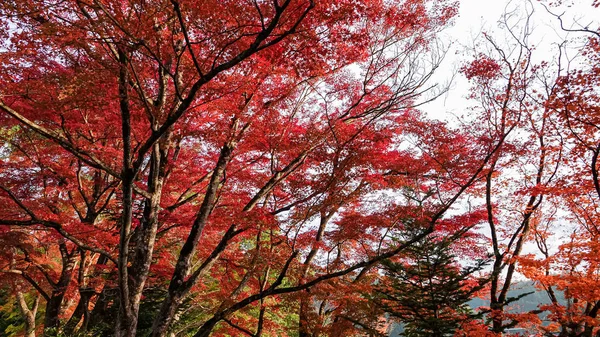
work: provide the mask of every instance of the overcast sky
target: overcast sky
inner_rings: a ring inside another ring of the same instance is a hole
[[[518,7],[533,9],[532,23],[533,31],[530,42],[536,45],[533,57],[535,63],[544,60],[550,61],[556,57],[556,44],[568,39],[585,37],[587,35],[576,33],[567,33],[560,29],[560,21],[545,10],[539,1],[534,0],[530,3],[526,0],[460,0],[459,16],[455,20],[455,24],[444,32],[444,41],[450,45],[447,55],[433,80],[440,83],[447,82],[468,59],[473,53],[472,48],[474,39],[483,32],[493,35],[496,41],[502,42],[504,32],[498,23],[505,10],[513,10]],[[469,83],[459,74],[454,77],[450,91],[431,103],[423,105],[420,109],[428,113],[430,117],[452,121],[455,115],[462,115],[468,113],[467,107],[476,105],[476,102],[469,101],[465,98],[469,89]],[[564,0],[564,5],[560,7],[548,7],[554,14],[563,14],[563,21],[566,27],[575,27],[579,24],[584,26],[589,24],[591,29],[597,29],[600,25],[600,10],[591,6],[592,0]],[[536,253],[538,248],[528,245],[524,249],[526,253]],[[488,233],[487,227],[481,227],[482,232]],[[561,240],[552,242],[555,247],[559,244]],[[547,4],[550,0],[543,0]],[[573,48],[572,54],[576,53]]]
[[[473,53],[465,50],[473,45],[473,41],[483,31],[499,38],[504,34],[498,23],[505,10],[513,10],[519,7],[523,8],[527,7],[534,10],[532,21],[533,33],[531,41],[537,46],[534,56],[538,61],[552,59],[555,54],[552,48],[567,37],[571,38],[583,35],[574,33],[568,34],[561,30],[558,19],[554,17],[541,5],[540,1],[534,0],[530,3],[526,0],[460,0],[459,16],[455,20],[455,24],[444,32],[444,40],[451,45],[448,53],[434,80],[441,83],[448,82],[465,61],[468,55]],[[451,119],[452,114],[462,115],[466,107],[474,104],[464,99],[468,92],[468,82],[459,75],[453,79],[451,89],[448,93],[431,103],[426,104],[421,108],[433,117],[443,119]],[[563,5],[559,7],[548,7],[554,14],[563,14],[563,20],[566,26],[575,25],[575,22],[595,28],[599,27],[600,10],[592,7],[592,0],[563,0]],[[545,0],[541,2],[547,4],[549,0]]]

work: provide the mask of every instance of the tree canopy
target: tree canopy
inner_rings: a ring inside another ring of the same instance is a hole
[[[598,336],[600,297],[597,261],[600,139],[598,115],[599,33],[591,26],[567,29],[582,38],[577,61],[565,58],[566,43],[558,46],[555,59],[536,63],[536,48],[530,43],[532,8],[526,6],[519,22],[508,12],[503,17],[507,42],[485,33],[463,61],[460,73],[471,85],[469,115],[449,121],[430,117],[419,108],[449,89],[431,81],[449,49],[440,34],[456,19],[459,3],[443,0],[275,0],[213,1],[169,0],[11,0],[0,3],[0,312],[12,324],[0,334],[35,336],[311,336],[375,336],[387,334],[394,314],[413,307],[420,290],[393,279],[420,282],[437,277],[446,308],[435,314],[453,312],[446,334],[465,336],[498,335],[516,326],[567,336]],[[553,302],[538,311],[550,313],[551,325],[541,323],[536,312],[513,314],[508,293],[518,272],[537,283]],[[454,315],[470,297],[485,296],[490,305],[462,315]],[[425,322],[420,310],[394,316],[405,322]],[[465,268],[463,263],[490,259],[489,268]],[[441,306],[434,295],[423,307]],[[556,292],[563,292],[568,303],[557,300]],[[391,308],[390,297],[403,299]]]

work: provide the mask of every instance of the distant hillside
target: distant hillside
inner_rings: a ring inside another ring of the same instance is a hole
[[[550,304],[550,301],[546,293],[537,289],[532,282],[519,282],[514,285],[512,290],[508,292],[508,297],[517,297],[525,293],[534,292],[526,296],[517,301],[510,304],[510,312],[516,313],[521,312],[526,312],[538,309],[539,305]],[[479,298],[475,298],[468,303],[471,308],[476,309],[480,307],[489,305],[489,302]],[[392,329],[389,337],[399,337],[403,330],[401,324],[396,324]],[[556,292],[559,301],[564,303],[564,298],[561,292]],[[540,317],[543,319],[546,315],[541,313]]]
[[[530,292],[534,292],[533,293],[522,298],[518,301],[510,304],[510,312],[525,312],[538,309],[539,304],[550,304],[550,301],[546,293],[535,288],[532,282],[519,282],[513,286],[513,290],[509,291],[508,297],[517,297],[522,294]],[[471,307],[475,309],[479,307],[488,305],[488,302],[478,298],[475,298],[468,303]],[[564,298],[560,292],[556,292],[559,301],[564,303]]]

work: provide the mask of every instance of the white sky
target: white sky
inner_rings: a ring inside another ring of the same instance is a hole
[[[535,62],[546,60],[553,60],[556,56],[556,44],[568,39],[588,36],[580,33],[568,33],[561,30],[559,20],[548,12],[540,3],[546,4],[552,0],[533,1],[521,0],[460,0],[459,16],[455,20],[455,24],[443,32],[445,43],[451,44],[446,58],[432,80],[439,83],[446,83],[453,77],[451,88],[447,93],[436,100],[419,107],[431,117],[452,121],[455,115],[461,115],[468,112],[467,107],[475,106],[477,102],[466,100],[470,84],[457,71],[473,54],[473,49],[474,42],[482,32],[488,33],[501,43],[505,33],[498,23],[506,9],[512,10],[518,7],[533,9],[532,23],[533,31],[530,42],[536,45],[533,57]],[[560,7],[548,7],[555,14],[563,14],[563,21],[565,26],[574,28],[589,25],[591,29],[597,29],[600,25],[600,10],[591,6],[592,0],[563,0],[564,4]],[[525,246],[524,254],[537,252],[537,248],[530,246]],[[487,226],[480,229],[487,233]],[[521,275],[517,275],[517,279],[522,279]],[[522,10],[519,15],[524,15]],[[561,243],[557,241],[556,246]]]
[[[585,35],[574,33],[568,34],[560,29],[560,25],[558,19],[549,14],[539,1],[515,0],[460,0],[459,16],[455,20],[455,24],[444,32],[446,43],[451,44],[447,56],[433,80],[442,83],[447,83],[463,64],[467,56],[474,54],[465,50],[473,46],[473,42],[482,31],[497,37],[503,37],[503,31],[498,25],[499,20],[505,11],[526,6],[533,9],[535,13],[532,18],[533,34],[531,40],[537,47],[533,57],[539,60],[548,59],[554,57],[553,45],[566,39]],[[452,114],[460,115],[465,112],[465,108],[476,104],[465,99],[469,88],[467,81],[458,73],[454,78],[449,92],[436,100],[421,107],[425,111],[432,117],[443,119],[452,119]],[[560,7],[548,7],[555,14],[564,14],[563,20],[566,27],[576,27],[577,23],[595,28],[599,27],[600,9],[591,7],[592,0],[563,0],[564,4]],[[551,0],[545,0],[541,2],[547,4]]]

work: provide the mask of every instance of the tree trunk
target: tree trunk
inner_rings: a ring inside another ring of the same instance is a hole
[[[498,333],[503,333],[504,331],[502,315],[503,317],[503,311],[504,307],[502,303],[491,303],[490,308],[497,313],[493,313],[492,324],[492,331]]]
[[[36,329],[36,324],[35,320],[40,299],[40,296],[38,295],[35,300],[32,309],[30,309],[26,302],[26,301],[22,292],[18,291],[17,294],[17,298],[18,306],[24,318],[25,322],[25,332],[24,337],[36,337],[35,331]]]
[[[299,337],[310,337],[311,335],[309,329],[308,323],[307,310],[309,310],[308,306],[307,299],[310,299],[310,297],[305,297],[303,296],[300,300],[299,316],[298,325]]]
[[[209,337],[212,331],[216,325],[221,319],[220,317],[214,316],[214,317],[210,319],[201,326],[200,328],[193,337]]]
[[[152,337],[162,337],[166,336],[178,308],[187,292],[191,287],[192,280],[186,279],[190,276],[192,267],[192,258],[195,254],[198,243],[209,216],[212,212],[218,190],[227,164],[230,160],[236,143],[235,141],[228,141],[222,148],[216,165],[211,177],[204,199],[196,216],[189,235],[180,252],[174,273],[169,284],[168,295],[163,302],[160,310],[154,321],[152,332]],[[216,321],[210,328],[214,327]],[[206,333],[210,334],[210,330]]]
[[[54,285],[50,299],[47,301],[44,322],[44,336],[51,336],[55,335],[60,327],[60,320],[59,318],[63,301],[67,288],[72,280],[72,276],[76,261],[76,254],[79,250],[75,249],[69,253],[66,245],[63,241],[59,246],[62,257],[62,270],[58,282]]]
[[[81,327],[77,330],[82,331],[86,331],[89,320],[89,310],[88,310],[91,297],[95,294],[94,290],[89,288],[83,288],[79,290],[80,298],[77,306],[71,317],[68,322],[65,326],[64,333],[67,337],[73,335],[77,326],[83,320]]]
[[[110,314],[109,309],[110,309],[109,304],[114,301],[113,306],[117,306],[118,302],[117,289],[113,288],[104,287],[98,297],[89,318],[89,326],[94,327],[99,325],[105,322],[114,322],[114,318],[109,315]]]

